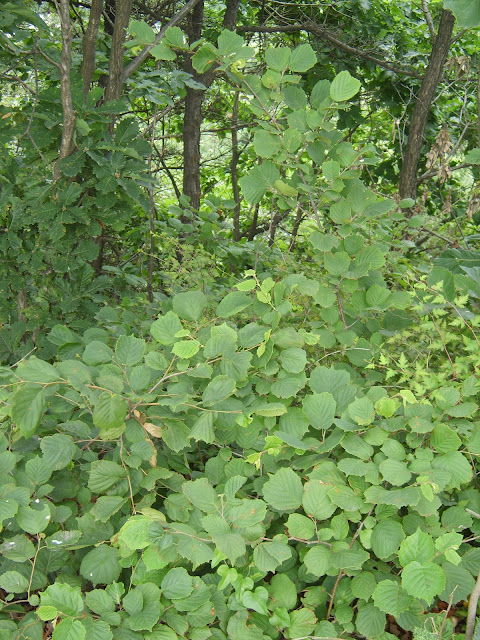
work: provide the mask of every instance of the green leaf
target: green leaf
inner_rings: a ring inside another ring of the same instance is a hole
[[[441,567],[431,562],[422,564],[422,563],[415,561],[406,565],[402,572],[402,586],[406,592],[416,598],[425,600],[429,605],[434,597],[442,592],[445,586],[445,576]]]
[[[150,49],[149,52],[156,60],[172,61],[176,59],[176,54],[170,47],[163,43],[159,43]]]
[[[283,195],[287,197],[296,197],[298,194],[298,190],[290,185],[281,180],[276,180],[274,184],[275,189]]]
[[[207,299],[203,292],[199,291],[190,291],[177,294],[173,297],[172,302],[173,311],[181,318],[188,320],[198,321],[202,318],[207,307]]]
[[[46,384],[58,380],[59,376],[57,370],[50,364],[41,360],[34,356],[32,356],[27,360],[25,360],[19,364],[16,370],[16,374],[22,381],[41,383]]]
[[[77,616],[83,611],[84,607],[81,591],[79,587],[73,587],[66,583],[56,583],[48,587],[44,592],[40,594],[42,606],[49,606],[53,607],[60,613],[66,616]]]
[[[120,575],[122,568],[119,563],[119,555],[118,550],[105,544],[102,544],[86,554],[83,559],[80,566],[80,573],[83,577],[91,582],[95,586],[98,584],[108,584],[117,580]]]
[[[405,537],[405,534],[400,523],[393,520],[383,520],[377,524],[372,531],[371,542],[372,549],[377,557],[383,559],[388,559],[391,555],[396,554],[401,544]]]
[[[309,573],[318,577],[325,575],[330,567],[330,562],[331,552],[326,546],[316,545],[307,551],[304,560],[305,565]]]
[[[277,568],[280,565],[291,557],[291,552],[289,546],[282,542],[275,540],[271,542],[264,542],[259,544],[255,547],[253,556],[254,562],[259,571],[267,573],[270,572],[274,572]]]
[[[172,348],[172,352],[179,357],[183,359],[188,359],[192,357],[197,354],[200,348],[200,344],[198,340],[184,340],[175,343]]]
[[[265,53],[265,60],[268,67],[275,71],[280,72],[284,72],[287,68],[289,64],[291,51],[288,47],[276,47],[278,48],[269,47]]]
[[[328,493],[331,487],[319,480],[311,480],[304,485],[304,490],[302,498],[302,504],[306,514],[318,520],[326,520],[336,511],[336,505],[332,503]]]
[[[253,526],[263,521],[266,515],[266,504],[262,500],[254,499],[243,499],[240,504],[231,507],[227,516],[228,521],[235,527],[242,528]]]
[[[280,174],[276,166],[268,160],[250,170],[248,174],[244,175],[239,181],[242,192],[246,200],[251,204],[257,204],[262,198],[267,190],[273,190],[276,181],[280,178]]]
[[[333,80],[330,87],[330,95],[333,100],[339,102],[348,100],[358,93],[361,85],[358,79],[352,77],[348,71],[342,71]]]
[[[372,595],[375,606],[382,611],[390,614],[395,617],[399,616],[402,612],[407,611],[413,603],[413,599],[406,593],[398,583],[392,580],[382,580],[376,587]]]
[[[465,158],[465,162],[471,163],[474,164],[480,164],[480,148],[471,148],[466,154]],[[480,9],[480,3],[476,0],[475,1],[475,2],[479,8]],[[480,10],[479,11],[479,20],[480,18]]]
[[[291,52],[289,66],[290,71],[297,73],[302,73],[307,71],[313,67],[317,62],[317,58],[315,52],[309,44],[302,44],[297,47]]]
[[[17,535],[15,536],[4,540],[2,544],[0,544],[0,553],[6,558],[13,561],[22,563],[31,558],[35,555],[35,548],[32,542],[24,535]]]
[[[185,47],[185,41],[183,31],[178,27],[169,27],[166,31],[165,35],[165,39],[173,46],[181,49]]]
[[[303,488],[300,478],[292,469],[284,467],[270,477],[263,487],[263,494],[266,502],[279,511],[294,511],[302,504]]]
[[[217,494],[206,477],[193,481],[186,482],[182,486],[182,490],[193,505],[202,511],[208,513],[215,513],[219,508],[219,502]]]
[[[303,349],[291,348],[283,351],[282,352],[279,359],[283,369],[291,373],[299,373],[305,370],[307,359],[307,354]]]
[[[184,568],[173,568],[166,574],[161,583],[162,595],[169,599],[187,598],[193,592],[193,582],[192,578]]]
[[[245,294],[244,292],[236,291],[228,294],[222,299],[217,308],[216,312],[219,317],[226,318],[241,312],[242,311],[253,303],[253,299]]]
[[[315,626],[317,619],[313,611],[307,608],[300,608],[290,613],[290,623],[288,627],[288,636],[293,639],[308,637],[312,632]]]
[[[213,443],[215,439],[215,433],[213,425],[214,421],[212,412],[201,412],[201,413],[195,422],[190,432],[190,436],[196,441],[202,441],[208,443]]]
[[[444,8],[449,10],[455,15],[459,28],[472,28],[480,26],[480,0],[444,0]]]
[[[117,360],[120,364],[130,366],[135,365],[143,359],[145,348],[145,340],[137,338],[133,336],[120,336],[117,341],[115,351]]]
[[[314,393],[305,397],[302,405],[304,411],[308,418],[311,425],[317,429],[328,429],[333,423],[336,410],[336,403],[332,395],[326,391],[319,394]]]
[[[120,465],[112,461],[106,460],[92,462],[89,476],[88,487],[91,491],[97,494],[105,492],[119,481],[126,477],[127,473],[125,469]]]
[[[384,632],[386,623],[386,615],[373,604],[369,603],[359,607],[355,622],[356,628],[360,635],[364,636],[367,638],[375,638]]]
[[[128,411],[128,406],[126,402],[121,396],[104,392],[99,397],[95,405],[93,413],[93,422],[96,427],[100,429],[110,429],[120,427],[124,421]]]
[[[39,423],[46,403],[45,393],[42,387],[34,384],[29,384],[19,388],[11,399],[11,418],[24,438],[29,438],[34,434]]]
[[[240,557],[246,553],[246,546],[243,537],[235,533],[223,533],[225,534],[212,535],[212,539],[219,551],[233,563]]]
[[[26,506],[20,506],[16,515],[16,520],[21,529],[30,534],[35,535],[45,530],[50,523],[51,515],[49,507],[44,503],[41,510],[34,509]]]
[[[422,564],[432,560],[434,553],[434,544],[431,536],[418,529],[415,533],[407,537],[401,544],[398,558],[401,565],[404,567],[414,561]]]
[[[176,334],[183,329],[179,317],[172,311],[170,311],[159,318],[151,325],[150,330],[151,334],[156,341],[164,345],[173,345],[176,340]]]
[[[451,451],[456,451],[461,445],[461,441],[455,431],[446,425],[440,423],[436,425],[431,434],[430,443],[439,453],[447,453]]]
[[[58,617],[58,612],[56,607],[50,606],[40,606],[37,610],[37,614],[39,618],[43,621],[52,620]]]
[[[410,479],[412,474],[408,469],[406,463],[402,461],[392,459],[388,459],[381,462],[379,466],[380,471],[384,480],[395,486],[400,486],[407,483]]]
[[[254,135],[254,149],[258,156],[265,158],[270,158],[276,154],[280,149],[281,146],[279,137],[266,131],[261,130],[256,132]]]
[[[43,453],[42,461],[50,470],[59,470],[65,468],[72,460],[77,452],[77,447],[74,442],[72,437],[64,434],[54,434],[56,435],[43,437],[40,443],[40,447]]]
[[[375,415],[375,411],[373,403],[368,398],[364,397],[362,398],[358,398],[348,406],[348,412],[351,418],[360,426],[367,426],[371,424]]]
[[[55,630],[52,636],[52,640],[84,640],[86,636],[86,628],[80,621],[69,619],[62,620],[55,628]]]
[[[120,496],[111,495],[113,496],[102,496],[98,497],[95,504],[90,511],[96,519],[105,524],[115,512],[116,513],[123,505],[126,502],[127,498]]]
[[[138,585],[134,590],[141,596],[143,604],[142,608],[140,612],[129,617],[126,622],[127,626],[134,631],[151,631],[158,621],[162,612],[163,608],[160,602],[160,597],[161,593],[159,587],[152,583],[147,582]]]
[[[288,519],[286,525],[291,536],[307,540],[312,539],[315,535],[315,524],[311,519],[296,513],[292,513]]]
[[[271,578],[270,583],[267,587],[270,597],[270,608],[273,610],[284,607],[289,610],[293,609],[296,605],[297,601],[297,592],[294,584],[286,574],[281,573],[275,575]]]
[[[128,29],[128,33],[134,37],[137,44],[150,44],[154,41],[155,37],[155,33],[153,29],[146,22],[132,19],[130,22]]]
[[[85,363],[90,366],[95,366],[104,363],[111,362],[113,355],[113,351],[104,343],[98,340],[94,340],[88,343],[83,353],[82,358]]]
[[[27,591],[29,584],[29,580],[24,576],[16,571],[7,571],[0,575],[0,586],[5,592],[10,593],[23,593]]]
[[[342,485],[338,485],[333,487],[329,488],[328,495],[333,504],[335,504],[343,510],[348,511],[354,511],[363,507],[363,499],[358,495],[349,487]]]
[[[327,253],[324,258],[324,264],[326,269],[331,275],[336,276],[345,276],[349,269],[351,260],[349,255],[343,251],[338,251],[335,253]]]
[[[202,402],[204,406],[209,407],[218,404],[230,396],[235,392],[236,388],[235,380],[223,375],[218,375],[206,387],[202,395]]]

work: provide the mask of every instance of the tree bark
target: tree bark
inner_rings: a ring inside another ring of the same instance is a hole
[[[83,92],[84,104],[86,102],[95,67],[95,48],[98,34],[99,26],[103,8],[103,0],[92,0],[92,4],[89,17],[88,25],[82,41],[83,56],[81,72],[83,83]]]
[[[200,177],[200,149],[202,114],[202,107],[205,91],[187,87],[183,127],[183,148],[184,160],[183,193],[190,198],[190,205],[195,211],[199,209],[201,196]],[[201,0],[194,8],[189,15],[188,38],[190,45],[202,36],[204,0]],[[231,30],[235,27],[236,17],[238,12],[239,0],[227,0],[223,23],[223,27]],[[195,81],[200,82],[207,88],[211,85],[214,79],[214,70],[209,70],[202,74],[195,74],[189,56],[184,63],[184,70],[192,75]]]
[[[63,123],[62,134],[59,158],[55,165],[54,172],[54,179],[58,180],[60,176],[59,162],[64,158],[68,157],[72,151],[75,122],[75,116],[72,99],[70,78],[72,50],[72,27],[70,19],[69,6],[69,0],[60,0],[56,5],[61,24],[62,48],[59,68],[62,107],[63,115]]]
[[[125,31],[129,23],[133,0],[117,0],[115,20],[109,62],[109,75],[105,93],[105,101],[115,100],[121,98],[124,82],[124,70],[123,63],[124,51]]]
[[[231,126],[232,152],[231,163],[231,174],[232,188],[235,205],[233,212],[233,240],[237,243],[240,239],[240,196],[238,178],[238,162],[239,158],[238,139],[238,132],[237,128],[238,124],[239,104],[239,91],[236,91],[235,94],[233,107],[232,111]]]
[[[443,10],[427,68],[418,93],[413,112],[408,133],[408,138],[399,179],[399,194],[401,199],[410,198],[415,200],[417,191],[417,170],[422,148],[425,129],[437,87],[441,79],[445,62],[449,51],[455,20],[454,15],[449,11]]]

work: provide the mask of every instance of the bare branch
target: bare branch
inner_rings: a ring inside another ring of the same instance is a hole
[[[103,8],[103,0],[92,0],[92,6],[90,12],[88,25],[82,41],[83,56],[81,72],[83,83],[83,90],[84,102],[86,102],[95,67],[95,48],[98,34],[99,26]]]
[[[427,0],[422,0],[422,9],[428,28],[432,41],[434,43],[436,36],[435,28],[433,22],[432,17],[429,10]]]

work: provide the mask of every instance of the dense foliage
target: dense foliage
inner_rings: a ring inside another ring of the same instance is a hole
[[[418,182],[434,177],[418,199],[400,196],[393,182],[401,172],[398,150],[384,140],[386,109],[373,118],[372,105],[393,105],[390,82],[383,71],[340,59],[321,70],[325,58],[315,10],[291,3],[284,16],[303,29],[277,30],[271,41],[240,36],[258,19],[257,34],[273,32],[273,13],[262,15],[255,3],[241,6],[238,34],[229,12],[238,5],[207,3],[203,34],[190,18],[157,32],[150,2],[123,16],[124,3],[106,3],[104,25],[93,42],[93,68],[86,47],[97,1],[86,7],[59,0],[55,10],[14,1],[0,8],[2,77],[18,88],[5,91],[0,106],[2,223],[0,393],[0,640],[209,640],[322,640],[364,637],[369,640],[473,638],[479,587],[480,494],[477,481],[480,320],[480,252],[475,250],[475,192],[480,152],[471,124],[460,134],[461,120],[476,110],[468,103],[452,130],[457,138],[453,152],[445,126],[437,133],[434,123],[453,114],[458,96],[437,101],[425,134],[432,143]],[[200,135],[202,102],[216,103],[214,142],[202,147],[209,164],[191,182],[192,157],[183,158],[183,190],[166,162],[182,154],[180,148],[159,149],[182,125],[175,105],[185,97],[184,128],[195,133],[187,116],[197,97],[197,122]],[[429,32],[429,21],[398,31],[403,3],[352,2],[341,16],[326,12],[325,20],[344,25],[354,13],[384,20],[391,49],[412,48],[415,34]],[[480,24],[480,3],[453,0],[433,6],[434,17],[456,14],[459,27]],[[145,66],[126,73],[145,50]],[[112,62],[117,45],[122,65],[120,75]],[[414,73],[408,91],[423,91]]]

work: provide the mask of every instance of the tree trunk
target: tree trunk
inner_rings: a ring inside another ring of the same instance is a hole
[[[429,63],[422,81],[413,112],[408,133],[408,139],[399,179],[399,194],[401,199],[409,198],[416,199],[417,185],[417,171],[423,143],[423,137],[437,87],[441,79],[445,62],[449,51],[455,19],[453,13],[443,9],[437,34],[431,53]]]
[[[183,191],[190,199],[190,204],[193,209],[198,210],[200,205],[201,192],[200,181],[200,149],[202,116],[202,106],[205,94],[205,90],[198,90],[187,87],[183,127],[183,150],[184,162]],[[201,38],[203,25],[204,5],[204,0],[201,0],[193,9],[189,15],[187,32],[189,45]],[[223,23],[223,27],[232,30],[234,29],[240,0],[227,0]],[[214,79],[214,70],[209,70],[202,74],[196,74],[192,67],[190,57],[186,57],[184,71],[191,74],[196,81],[201,83],[207,88],[211,85]]]
[[[232,152],[231,163],[231,176],[233,196],[235,202],[235,206],[233,212],[233,240],[237,243],[240,239],[240,196],[238,180],[238,161],[239,157],[238,142],[238,133],[237,128],[238,124],[239,102],[239,91],[235,91],[235,95],[232,113],[231,126]]]
[[[111,48],[109,63],[109,75],[105,93],[105,101],[119,99],[122,94],[124,79],[124,68],[123,63],[124,51],[125,31],[129,23],[133,0],[117,0],[115,20]]]
[[[87,29],[83,38],[82,46],[83,54],[81,73],[83,82],[83,90],[84,104],[86,102],[95,67],[95,49],[103,6],[103,0],[92,0],[92,2]]]

